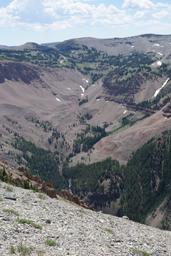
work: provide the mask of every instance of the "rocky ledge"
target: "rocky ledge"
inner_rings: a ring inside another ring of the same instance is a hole
[[[16,187],[0,182],[0,256],[14,255],[53,256],[63,256],[67,255],[80,256],[141,256],[167,256],[171,255],[171,233],[153,228],[130,221],[125,218],[119,218],[92,211],[81,207],[58,197],[58,199],[50,198],[46,195],[41,193]]]

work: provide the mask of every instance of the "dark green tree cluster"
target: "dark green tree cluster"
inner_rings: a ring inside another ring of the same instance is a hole
[[[128,215],[131,219],[144,222],[143,221],[149,211],[151,211],[170,190],[171,188],[171,132],[166,132],[160,138],[156,139],[152,139],[141,148],[135,152],[135,153],[128,163],[125,172],[124,189],[123,198],[122,196],[123,209],[126,215]]]
[[[33,175],[39,176],[46,181],[48,181],[52,182],[55,187],[59,189],[63,188],[65,186],[65,182],[63,178],[60,176],[58,166],[59,166],[59,162],[56,158],[53,153],[44,149],[37,147],[31,142],[27,141],[23,138],[19,137],[21,138],[16,139],[13,145],[17,149],[21,151],[22,151],[23,155],[22,157],[26,160],[27,164],[27,166],[30,170]],[[21,156],[18,160],[21,165],[22,163],[22,159]]]
[[[89,192],[97,192],[99,188],[98,183],[102,177],[111,177],[113,173],[114,174],[118,174],[118,175],[122,176],[122,173],[121,168],[118,162],[114,161],[109,158],[103,161],[88,165],[83,164],[79,164],[71,168],[67,167],[64,170],[64,176],[68,181],[68,179],[72,179],[72,188],[74,193],[80,196],[84,194],[85,195]]]
[[[121,200],[120,209],[123,214],[128,216],[131,219],[137,221],[144,222],[147,215],[150,212],[161,202],[165,196],[171,192],[171,132],[165,132],[160,137],[152,139],[134,153],[126,166],[120,166],[118,162],[109,159],[102,162],[89,165],[80,164],[74,167],[65,169],[64,176],[72,179],[73,192],[80,196],[83,194],[84,196],[91,192],[95,194],[94,200],[97,200],[97,192],[99,192],[99,181],[104,178],[105,174],[112,181],[116,174],[121,178],[120,182],[123,186],[123,188],[120,192],[120,196]],[[114,200],[111,196],[109,200]],[[99,200],[103,200],[101,196]],[[116,188],[116,183],[113,188]]]
[[[86,152],[92,148],[100,139],[106,136],[106,132],[104,127],[96,126],[91,126],[93,127],[88,126],[88,128],[84,133],[78,134],[77,138],[74,143],[73,148],[73,152],[76,153],[80,153],[81,151]]]

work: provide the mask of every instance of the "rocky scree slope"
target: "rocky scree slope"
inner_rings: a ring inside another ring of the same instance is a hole
[[[167,256],[171,255],[171,233],[159,230],[136,223],[122,218],[118,218],[84,209],[74,204],[60,198],[56,199],[52,199],[45,195],[13,186],[0,182],[0,253],[2,256],[13,255],[46,255],[50,256],[63,255],[83,256],[88,255],[101,255],[131,256]]]

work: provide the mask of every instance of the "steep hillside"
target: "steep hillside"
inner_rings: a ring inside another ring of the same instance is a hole
[[[125,214],[127,214],[133,219],[141,221],[145,220],[147,216],[147,213],[153,214],[153,220],[158,218],[158,226],[168,229],[171,229],[170,214],[170,207],[171,175],[171,167],[170,163],[171,155],[171,137],[170,132],[165,132],[162,136],[156,139],[152,139],[141,148],[135,152],[135,153],[128,163],[125,173],[125,177],[123,199],[123,207]],[[158,208],[160,205],[160,211]],[[156,208],[158,211],[156,214]]]
[[[70,179],[70,188],[74,194],[76,194],[83,199],[92,207],[99,210],[119,216],[126,215],[132,220],[150,224],[160,228],[171,230],[171,225],[170,204],[171,200],[170,196],[171,186],[171,168],[170,164],[171,154],[171,148],[170,146],[171,136],[170,132],[164,132],[161,136],[152,139],[136,151],[125,166],[120,165],[119,162],[109,159],[89,165],[80,164],[71,168],[67,168],[64,172],[64,176],[67,180]]]
[[[170,243],[171,245],[171,236],[169,232],[162,231],[135,223],[123,218],[118,218],[84,209],[60,198],[56,199],[52,199],[44,194],[36,193],[32,191],[19,188],[0,182],[0,223],[1,227],[0,238],[1,243],[0,252],[1,256],[14,255],[47,255],[52,256],[61,255],[95,255],[140,256],[154,256],[158,255],[163,256],[169,256],[171,252]]]
[[[168,171],[170,166],[165,165],[166,177],[162,177],[160,172],[166,162],[169,144],[163,143],[164,151],[158,153],[159,159],[155,158],[156,139],[150,144],[151,152],[148,147],[148,141],[155,137],[161,137],[165,142],[165,136],[160,134],[171,129],[171,36],[151,35],[141,35],[136,37],[128,38],[98,39],[89,38],[75,39],[59,43],[39,45],[34,43],[29,43],[16,47],[0,47],[0,158],[16,167],[21,166],[27,167],[33,175],[37,175],[46,181],[50,181],[59,190],[65,188],[72,189],[74,194],[85,200],[91,206],[106,212],[119,215],[127,214],[132,219],[144,222],[146,221],[152,225],[170,229],[170,200],[167,179],[170,183]],[[133,203],[139,201],[133,195],[132,189],[137,189],[137,182],[134,187],[130,180],[131,174],[136,181],[140,179],[139,205]],[[144,149],[140,150],[142,158],[138,157],[138,148],[145,147],[150,156],[144,170]],[[164,190],[155,191],[154,183],[160,184]],[[160,209],[163,205],[166,211],[161,213]],[[139,172],[137,162],[144,173]],[[154,220],[153,215],[161,217]],[[136,210],[131,206],[137,205]],[[162,197],[160,202],[157,197]],[[132,152],[136,152],[133,157]],[[155,170],[155,174],[151,170]]]
[[[3,124],[1,128],[2,140],[2,156],[9,160],[14,158],[15,152],[10,145],[9,137],[22,137],[39,147],[55,153],[61,169],[67,157],[72,158],[73,164],[81,161],[86,163],[100,161],[107,157],[111,157],[125,163],[133,151],[137,149],[137,145],[142,145],[150,139],[152,135],[158,134],[170,127],[170,114],[169,110],[170,94],[170,54],[171,48],[169,36],[145,35],[131,38],[102,40],[89,38],[75,39],[59,43],[41,45],[30,43],[17,47],[5,47],[0,48],[1,68],[0,80],[3,86],[0,87],[1,107],[1,119]],[[105,132],[94,132],[96,126],[104,128]],[[135,140],[131,139],[132,134],[135,134]],[[163,108],[163,112],[159,112]]]

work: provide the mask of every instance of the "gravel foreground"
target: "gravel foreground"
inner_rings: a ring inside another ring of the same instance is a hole
[[[133,222],[123,218],[119,218],[85,209],[80,207],[61,198],[57,199],[51,199],[46,195],[16,187],[0,182],[0,256],[15,255],[28,256],[26,255],[41,256],[63,256],[67,255],[78,256],[132,256],[171,256],[171,232],[163,231]]]

